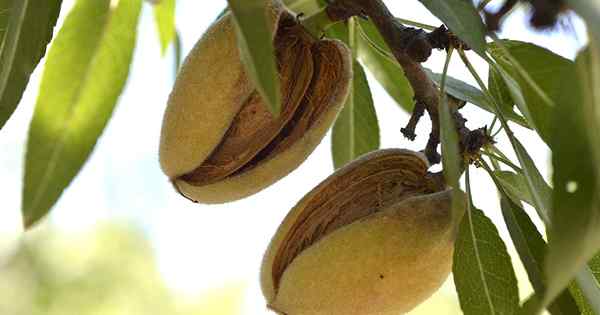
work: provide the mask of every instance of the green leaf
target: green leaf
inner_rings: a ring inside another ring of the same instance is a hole
[[[227,0],[235,22],[239,47],[242,60],[251,79],[270,110],[275,116],[279,115],[281,107],[281,100],[279,78],[276,65],[273,43],[273,36],[274,30],[271,24],[272,17],[269,15],[267,2],[263,0]]]
[[[587,24],[587,28],[592,34],[597,42],[600,42],[600,0],[565,0],[575,12],[585,20]]]
[[[476,9],[470,0],[446,0],[442,1],[436,0],[419,0],[427,9],[445,23],[448,28],[468,45],[476,52],[481,55],[485,55],[485,50],[486,44],[485,40],[486,28],[481,19]]]
[[[298,13],[302,13],[306,16],[309,16],[325,6],[326,4],[325,0],[283,0],[284,4],[291,10]]]
[[[598,88],[600,85],[600,41],[592,41],[589,46],[580,57],[577,65],[580,78],[582,97],[581,103],[583,107],[585,117],[588,118],[585,122],[587,126],[586,130],[588,134],[588,139],[598,139],[600,136],[600,110],[600,91]],[[595,145],[591,147],[596,167],[596,176],[600,178],[600,146]]]
[[[181,37],[179,32],[176,32],[174,43],[174,68],[175,78],[178,73],[181,66],[182,58],[182,48]]]
[[[534,204],[526,182],[523,176],[509,171],[502,171],[498,170],[493,173],[496,178],[501,186],[505,189],[508,195],[513,202],[517,202],[524,201],[532,205]]]
[[[414,105],[413,99],[414,95],[412,88],[401,67],[396,61],[385,54],[385,52],[377,49],[369,34],[374,31],[377,32],[374,28],[371,23],[361,22],[358,27],[359,28],[358,43],[358,55],[361,60],[387,92],[396,102],[403,109],[408,112],[412,112]],[[364,29],[373,27],[369,32]]]
[[[164,55],[170,43],[174,40],[176,35],[175,26],[175,14],[176,0],[160,0],[154,7],[154,13],[155,21],[159,38],[161,45],[161,53]]]
[[[519,297],[516,277],[505,245],[492,221],[480,210],[469,207],[459,229],[455,247],[453,270],[454,280],[459,297],[461,307],[465,315],[507,314],[515,314],[519,306]]]
[[[579,288],[576,288],[576,290],[573,290],[573,294],[578,304],[582,310],[582,315],[595,315],[598,314],[594,312],[594,308],[589,301],[588,301]],[[596,281],[600,282],[600,252],[593,258],[588,262],[589,270],[593,276]],[[593,303],[600,303],[600,301],[590,301]]]
[[[509,134],[510,139],[516,154],[522,167],[527,187],[531,196],[531,200],[541,219],[547,224],[550,222],[550,214],[552,190],[548,185],[539,171],[528,153],[520,141],[514,137],[510,131]]]
[[[92,151],[98,139],[110,117],[127,79],[136,39],[136,31],[142,0],[120,0],[117,7],[110,7],[111,0],[79,0],[67,17],[48,54],[34,115],[30,126],[26,158],[22,209],[25,227],[30,227],[47,213],[80,170]]]
[[[46,0],[42,1],[26,0],[0,0],[0,38],[1,42],[0,47],[0,130],[15,110],[28,83],[31,74],[45,53],[47,44],[52,40],[53,30],[59,14],[62,0]]]
[[[554,127],[552,119],[554,107],[563,105],[556,101],[560,96],[559,91],[564,79],[555,74],[573,66],[573,62],[546,49],[529,43],[506,40],[498,43],[489,44],[489,51],[504,71],[500,71],[500,76],[504,79],[515,102],[527,120],[538,132],[544,141],[549,144]]]
[[[444,174],[447,184],[456,189],[460,188],[458,183],[461,172],[460,170],[461,158],[459,147],[458,136],[456,130],[454,121],[450,112],[450,106],[446,94],[443,93],[439,111],[440,115],[440,134],[442,155],[442,159]]]
[[[336,169],[364,154],[378,149],[380,144],[379,129],[377,118],[369,86],[364,71],[359,63],[354,61],[353,67],[354,73],[352,90],[344,107],[337,119],[334,125],[332,133],[332,149],[334,165]]]
[[[514,107],[515,103],[512,98],[511,94],[502,77],[497,70],[492,67],[491,66],[488,75],[488,88],[491,95],[497,102],[500,109],[506,118],[515,122],[527,128],[531,129],[528,124],[526,120],[519,114],[515,112]]]
[[[487,99],[481,90],[467,83],[451,76],[447,76],[446,83],[446,89],[447,93],[458,99],[475,105],[491,113],[495,113],[495,110],[493,106]],[[509,119],[529,129],[529,127],[523,117],[511,110],[510,111],[504,112],[507,119]],[[430,69],[424,68],[425,71],[431,80],[435,81],[439,86],[441,83],[441,74],[432,72]]]
[[[561,79],[562,84],[557,91],[561,97],[557,100],[563,105],[556,108],[554,122],[560,127],[555,129],[552,140],[553,153],[554,185],[552,223],[549,232],[549,250],[546,273],[549,278],[548,290],[542,301],[546,304],[576,276],[583,293],[589,301],[600,301],[600,287],[591,274],[586,276],[580,272],[585,265],[600,249],[600,208],[598,202],[599,189],[597,167],[594,162],[594,152],[592,148],[598,144],[590,138],[586,128],[599,128],[594,120],[586,116],[585,103],[594,99],[586,96],[597,92],[587,90],[590,69],[589,58],[590,48],[580,54],[577,59],[577,68],[567,70],[557,74]],[[600,313],[600,305],[592,304],[596,313]]]
[[[546,281],[544,275],[544,259],[547,249],[546,243],[534,224],[528,215],[517,202],[512,201],[506,191],[502,188],[498,187],[501,194],[501,207],[503,216],[516,249],[523,264],[526,270],[530,281],[536,292],[543,293],[546,287]],[[568,290],[563,290],[557,298],[548,308],[551,314],[556,315],[562,315],[579,314],[579,309],[575,301]]]

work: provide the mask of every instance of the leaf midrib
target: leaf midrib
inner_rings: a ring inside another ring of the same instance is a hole
[[[484,270],[479,251],[477,243],[477,237],[475,236],[473,220],[472,213],[472,208],[469,206],[467,210],[470,228],[470,232],[473,244],[476,259],[478,266],[478,271],[483,284],[484,290],[489,307],[492,314],[496,314],[495,308],[492,302],[489,287],[488,289],[486,278],[484,274]]]
[[[16,5],[20,6],[16,8],[19,13],[18,17],[13,18],[13,15],[11,15],[5,36],[0,47],[0,59],[4,56],[6,42],[10,37],[15,39],[8,42],[11,44],[7,46],[8,51],[7,52],[6,62],[1,63],[3,71],[0,71],[0,101],[4,95],[8,82],[8,78],[12,71],[18,45],[18,42],[21,35],[26,14],[30,1],[28,0],[19,0],[21,3]],[[0,103],[0,108],[2,107],[2,103]],[[11,26],[15,27],[14,31]],[[14,36],[9,35],[14,33]],[[15,6],[13,3],[13,10]]]
[[[57,144],[52,148],[50,156],[48,160],[48,165],[40,181],[37,191],[34,196],[31,207],[34,210],[33,213],[37,213],[38,204],[49,187],[50,178],[58,162],[58,157],[65,146],[69,128],[73,120],[74,116],[73,114],[76,110],[80,101],[86,86],[91,78],[91,73],[97,60],[99,57],[99,48],[106,38],[110,23],[114,13],[117,8],[111,8],[109,5],[107,16],[98,41],[94,48],[95,52],[93,55],[83,76],[82,83],[77,89],[72,102],[73,106],[70,106],[68,116],[64,121]]]

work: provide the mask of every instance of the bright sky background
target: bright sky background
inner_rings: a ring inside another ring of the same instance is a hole
[[[45,223],[74,233],[92,228],[102,221],[120,219],[143,228],[154,247],[161,272],[172,287],[193,297],[212,287],[243,281],[249,284],[246,314],[266,314],[258,282],[258,273],[263,253],[278,225],[291,207],[307,192],[331,173],[333,169],[330,154],[330,140],[329,135],[302,166],[275,185],[256,195],[238,202],[214,206],[192,204],[175,193],[160,170],[158,162],[158,144],[163,111],[174,78],[172,48],[162,59],[150,6],[145,5],[141,20],[135,57],[128,83],[113,117],[90,159],[71,187],[67,189]],[[37,95],[42,67],[38,67],[18,109],[0,133],[0,195],[2,207],[0,215],[0,257],[21,237],[20,204],[24,147],[29,123]],[[374,80],[370,80],[382,132],[382,148],[397,147],[419,150],[424,147],[429,131],[427,122],[419,126],[417,142],[412,143],[402,137],[399,130],[408,120],[408,114],[402,111]],[[182,34],[183,48],[186,54],[226,4],[224,0],[218,1],[178,0],[177,25]],[[524,28],[526,14],[518,11],[504,25],[504,34],[509,34],[511,38],[534,42],[571,59],[584,40],[583,25],[578,21],[573,21],[581,39],[577,40],[563,30],[542,34],[533,34]],[[473,189],[476,205],[497,223],[503,237],[509,239],[502,220],[493,184],[482,171],[474,170]],[[387,1],[390,8],[397,16],[434,25],[441,24],[415,0]],[[548,149],[535,134],[514,126],[516,131],[544,174],[550,174]],[[471,129],[491,123],[491,116],[469,104],[463,112]],[[474,81],[455,57],[448,73],[475,85]],[[451,279],[438,299],[456,307]],[[441,73],[445,54],[436,51],[427,66]],[[474,58],[483,78],[487,78],[487,66]],[[61,20],[74,1],[64,0]],[[500,140],[500,147],[513,156],[506,142]],[[525,274],[518,265],[520,275]]]

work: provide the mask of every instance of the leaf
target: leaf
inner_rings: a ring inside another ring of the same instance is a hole
[[[527,128],[531,129],[528,124],[526,120],[519,114],[515,112],[514,107],[515,103],[512,98],[511,94],[502,77],[497,70],[492,67],[491,66],[488,75],[488,88],[491,95],[497,102],[501,110],[505,117]]]
[[[182,46],[180,33],[176,31],[176,33],[174,43],[174,68],[175,78],[178,73],[180,69],[181,65],[182,57]]]
[[[505,245],[492,221],[486,217],[482,211],[477,209],[468,209],[459,229],[455,247],[453,270],[454,280],[463,312],[467,315],[506,314],[515,314],[519,306],[518,290],[516,277]]]
[[[159,0],[161,1],[154,5],[154,12],[155,22],[161,45],[161,53],[164,57],[166,50],[171,42],[175,40],[176,33],[175,26],[175,14],[176,0]]]
[[[576,69],[569,69],[558,74],[563,84],[559,88],[558,92],[561,97],[557,100],[563,105],[556,108],[554,121],[561,127],[556,128],[552,138],[553,150],[554,185],[552,223],[549,232],[550,247],[547,261],[546,272],[549,278],[548,290],[543,300],[545,305],[577,275],[583,293],[589,301],[600,301],[600,288],[591,275],[585,276],[580,273],[585,264],[600,250],[600,208],[598,202],[599,189],[597,167],[594,162],[594,152],[592,148],[598,144],[590,138],[586,128],[598,128],[596,122],[586,116],[585,108],[582,104],[594,99],[587,96],[596,92],[587,90],[590,69],[589,58],[590,48],[578,55]],[[595,313],[600,313],[600,305],[596,305]]]
[[[592,34],[597,42],[600,42],[600,0],[566,0],[566,1],[574,11],[586,21],[588,27],[587,28]]]
[[[281,108],[281,100],[279,79],[275,59],[275,54],[273,44],[273,35],[274,31],[271,22],[272,17],[267,12],[269,11],[267,2],[263,0],[228,0],[229,7],[234,18],[239,46],[242,60],[251,79],[262,97],[266,102],[269,109],[274,115],[278,116]]]
[[[455,126],[454,121],[450,112],[450,106],[448,103],[448,99],[444,93],[441,100],[439,113],[440,115],[440,134],[442,155],[442,159],[444,174],[447,184],[456,189],[460,188],[458,182],[461,174],[460,167],[461,161],[458,138]]]
[[[544,259],[547,249],[546,243],[534,224],[528,215],[517,202],[513,202],[503,187],[498,186],[501,196],[501,205],[502,213],[513,242],[530,280],[536,292],[544,292],[546,287],[546,281],[544,275]],[[551,314],[556,315],[562,315],[579,314],[579,309],[573,298],[568,290],[563,290],[558,297],[548,308]]]
[[[302,13],[306,16],[310,16],[312,14],[325,6],[326,4],[325,0],[284,0],[284,2],[289,9],[293,11],[298,13]]]
[[[531,196],[531,199],[537,212],[542,220],[547,224],[550,222],[550,214],[552,190],[546,182],[528,153],[519,140],[515,138],[512,132],[508,132],[512,144],[523,170],[524,177]]]
[[[486,44],[485,40],[486,28],[471,1],[467,0],[447,0],[443,1],[435,0],[419,0],[427,9],[445,23],[448,28],[468,45],[476,52],[481,55],[485,55],[485,50]]]
[[[382,86],[401,108],[408,112],[412,112],[414,105],[413,97],[414,93],[411,86],[402,69],[395,59],[392,59],[383,52],[377,50],[370,38],[369,33],[365,31],[365,27],[373,27],[369,32],[377,31],[371,23],[361,22],[358,27],[359,28],[358,45],[358,55],[360,59]]]
[[[446,88],[447,93],[458,99],[475,105],[491,113],[495,113],[495,109],[486,98],[481,90],[465,82],[447,75]],[[527,128],[529,128],[524,118],[516,113],[512,110],[505,113],[505,117]],[[441,74],[432,72],[430,69],[424,68],[425,71],[431,80],[435,81],[439,86],[441,83]]]
[[[67,17],[48,54],[34,115],[30,126],[26,157],[22,209],[25,227],[30,227],[47,213],[87,160],[112,113],[115,105],[127,79],[136,39],[136,30],[142,1],[138,0],[119,1],[118,6],[110,7],[110,0],[79,0]]]
[[[525,180],[521,175],[508,171],[502,171],[498,170],[493,173],[496,178],[501,186],[506,190],[506,192],[512,201],[518,203],[516,202],[524,201],[532,205],[534,204],[530,193]]]
[[[538,132],[544,141],[549,144],[554,129],[552,120],[554,107],[563,105],[556,101],[560,96],[558,92],[564,80],[555,74],[563,71],[567,68],[573,67],[573,62],[546,49],[529,43],[505,40],[499,43],[491,43],[488,50],[504,71],[499,73],[507,85],[517,105],[527,120]],[[510,83],[511,79],[515,81]]]
[[[573,294],[577,302],[580,306],[582,310],[582,314],[587,315],[596,315],[594,308],[590,303],[596,303],[597,305],[600,301],[588,301],[582,293],[580,289],[577,287]],[[600,282],[600,253],[599,253],[588,262],[589,270],[592,274],[594,279],[598,282]]]
[[[52,40],[53,30],[59,14],[62,0],[46,0],[42,1],[26,0],[1,0],[0,5],[0,27],[3,31],[0,35],[1,42],[0,47],[0,130],[15,110],[28,83],[31,74],[45,53],[47,44]]]
[[[354,72],[353,83],[353,87],[347,101],[337,119],[334,125],[332,133],[332,149],[334,165],[336,169],[364,154],[378,149],[380,144],[379,135],[379,128],[376,114],[369,86],[364,71],[359,63],[354,60],[353,67]]]

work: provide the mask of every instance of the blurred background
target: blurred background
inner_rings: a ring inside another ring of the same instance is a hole
[[[62,196],[49,217],[31,231],[23,233],[20,215],[20,205],[24,151],[28,126],[37,96],[43,64],[35,71],[18,109],[0,133],[0,315],[69,314],[181,314],[268,314],[259,286],[258,276],[262,255],[278,225],[291,207],[306,193],[333,171],[329,135],[302,166],[275,185],[252,197],[233,203],[211,206],[193,204],[175,193],[160,169],[158,162],[158,147],[162,116],[170,89],[174,81],[174,53],[172,48],[162,58],[151,6],[145,5],[138,30],[137,46],[129,80],[112,119],[83,170]],[[501,36],[535,43],[571,59],[586,41],[584,25],[573,16],[563,19],[564,26],[545,32],[532,32],[527,27],[528,11],[522,7],[506,20]],[[410,142],[401,136],[400,129],[409,118],[373,79],[369,77],[380,122],[382,148],[399,147],[420,150],[426,143],[430,125],[424,123],[419,127],[417,141]],[[176,19],[185,55],[226,5],[226,1],[178,0]],[[512,254],[520,282],[520,293],[523,298],[533,292],[502,221],[494,185],[481,170],[472,170],[473,192],[476,204],[496,223]],[[451,276],[446,284],[428,301],[410,314],[461,314]],[[438,25],[442,24],[415,0],[386,2],[397,17]],[[548,149],[536,134],[514,125],[514,129],[544,173],[550,174]],[[491,116],[469,104],[462,112],[472,129],[491,123]],[[457,58],[453,59],[448,74],[476,85]],[[445,54],[437,52],[426,64],[436,72],[441,72]],[[57,30],[75,1],[65,0]],[[483,78],[487,78],[487,65],[471,54]],[[510,157],[514,157],[507,142],[500,140],[499,145]]]

